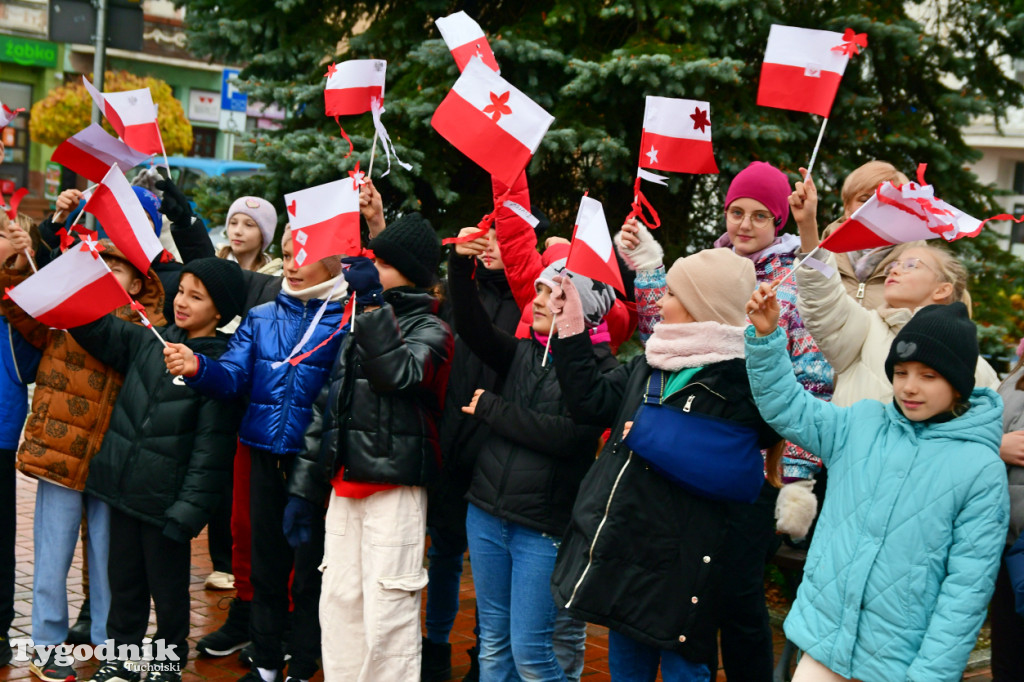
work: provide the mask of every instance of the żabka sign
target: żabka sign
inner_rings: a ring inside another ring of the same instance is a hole
[[[25,66],[56,67],[58,46],[54,43],[33,40],[0,35],[0,61],[10,62]]]

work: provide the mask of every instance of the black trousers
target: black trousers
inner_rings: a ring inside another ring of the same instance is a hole
[[[16,521],[16,489],[15,450],[2,449],[0,453],[0,636],[7,638],[14,616]]]
[[[111,506],[110,519],[110,544],[108,569],[111,597],[106,633],[116,646],[129,645],[141,646],[148,625],[151,596],[154,605],[157,623],[154,644],[162,640],[179,657],[178,670],[183,669],[187,662],[190,619],[190,544],[177,542],[163,535],[162,528],[130,516]]]
[[[283,519],[287,496],[285,489],[285,476],[292,459],[252,447],[251,452],[250,497],[250,512],[252,533],[251,574],[253,593],[250,620],[250,632],[254,645],[253,666],[277,671],[283,668],[285,651],[291,655],[288,670],[289,677],[309,680],[316,672],[320,649],[319,605],[321,574],[318,569],[324,553],[324,518],[322,513],[316,516],[311,541],[293,550],[283,534]],[[289,607],[289,578],[294,568],[291,586],[292,609],[290,641],[285,642]]]
[[[719,622],[722,662],[728,682],[771,682],[773,671],[772,635],[764,590],[764,570],[767,562],[777,549],[780,541],[775,532],[774,508],[779,491],[766,482],[757,501],[749,505],[738,504],[732,505],[728,535],[721,562],[723,567],[719,608],[720,618]],[[711,669],[716,670],[717,659]]]
[[[230,574],[233,572],[232,563],[232,552],[233,540],[231,530],[232,496],[233,477],[229,480],[223,492],[220,503],[208,522],[208,547],[214,571]]]
[[[991,644],[991,670],[993,682],[1017,682],[1024,674],[1024,618],[1015,611],[1015,596],[1009,578],[1005,560],[1001,560],[993,597],[990,606]]]

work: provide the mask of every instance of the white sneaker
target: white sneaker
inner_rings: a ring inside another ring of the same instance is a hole
[[[203,587],[208,590],[231,590],[235,588],[234,577],[232,574],[219,571],[215,571],[207,576]]]

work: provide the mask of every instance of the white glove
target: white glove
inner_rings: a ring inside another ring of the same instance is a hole
[[[651,270],[663,265],[663,249],[643,224],[638,224],[638,229],[637,237],[639,241],[635,248],[630,249],[623,244],[621,231],[617,233],[614,239],[618,252],[631,270]]]
[[[777,521],[777,531],[791,536],[793,540],[798,541],[806,537],[817,512],[817,497],[813,494],[814,480],[801,480],[792,483],[786,484],[780,489],[775,508],[775,517]]]

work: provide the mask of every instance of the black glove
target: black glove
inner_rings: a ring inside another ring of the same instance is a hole
[[[350,288],[356,295],[356,302],[361,305],[379,305],[383,302],[381,297],[383,290],[376,267],[371,259],[361,256],[341,258],[345,278]]]
[[[283,521],[283,532],[289,544],[294,548],[307,543],[312,539],[312,528],[315,512],[314,504],[305,499],[291,494],[284,510]]]
[[[187,198],[170,179],[161,179],[155,183],[156,188],[163,191],[160,210],[173,224],[189,223],[194,214]]]
[[[184,526],[174,519],[169,519],[165,525],[163,532],[164,536],[176,542],[186,544],[190,543],[193,534]]]

